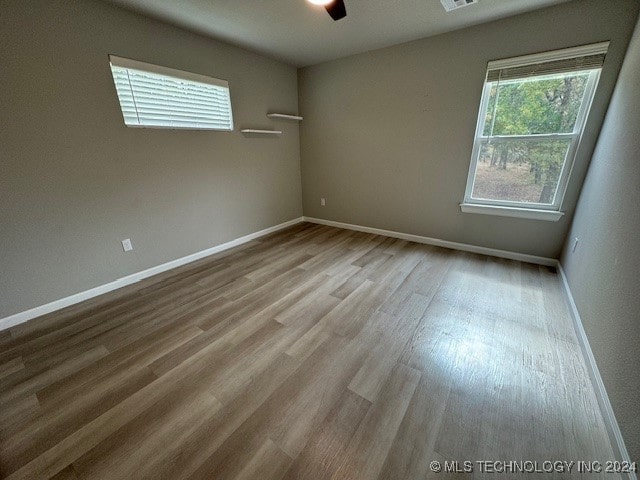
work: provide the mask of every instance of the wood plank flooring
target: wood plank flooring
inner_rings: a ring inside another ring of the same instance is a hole
[[[474,473],[431,473],[430,461],[525,460],[611,460],[612,452],[554,269],[427,246],[385,237],[304,223],[111,293],[15,327],[0,335],[0,477],[14,479],[351,479],[485,478],[477,468]],[[553,473],[546,478],[584,478],[579,474]]]

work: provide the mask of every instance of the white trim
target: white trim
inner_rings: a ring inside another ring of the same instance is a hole
[[[213,128],[198,126],[178,126],[174,125],[170,126],[130,124],[125,124],[126,128],[143,129],[173,130],[195,130],[213,132],[221,132],[226,133],[235,131],[232,123],[229,128]],[[231,118],[231,123],[233,121]]]
[[[509,68],[544,62],[548,62],[592,55],[601,54],[606,54],[609,46],[609,41],[557,50],[544,52],[488,62],[487,68],[493,70],[504,68]]]
[[[590,378],[593,385],[614,454],[617,460],[632,462],[629,455],[605,387],[592,351],[576,304],[570,289],[566,275],[560,262],[558,260],[556,268],[558,269],[566,298],[569,304],[575,330],[589,373]],[[637,480],[636,473],[630,473],[627,478],[631,480]]]
[[[0,330],[4,330],[32,319],[61,309],[140,281],[152,276],[184,265],[200,259],[246,243],[257,238],[277,231],[302,222],[304,217],[300,217],[238,238],[230,241],[165,263],[121,278],[100,286],[74,294],[34,308],[0,319]]]
[[[351,224],[305,216],[303,221],[324,225],[386,236],[436,246],[497,257],[548,266],[557,266],[557,260],[550,258],[531,255],[479,246],[416,235]]]
[[[229,89],[229,84],[227,80],[220,79],[200,74],[180,70],[162,66],[147,63],[131,59],[120,57],[113,55],[108,55],[110,64],[118,67],[136,70],[153,73],[160,75],[213,85],[223,87]]]
[[[572,133],[553,133],[549,134],[542,134],[520,135],[504,135],[482,136],[477,137],[481,143],[487,143],[491,140],[491,143],[500,143],[512,140],[537,141],[544,140],[570,139],[576,134]]]
[[[495,83],[499,84],[500,82],[490,82],[485,80],[478,117],[463,204],[468,205],[494,205],[504,207],[526,208],[536,210],[545,210],[546,206],[536,203],[507,201],[492,199],[479,199],[473,197],[478,163],[482,146],[490,142],[525,141],[564,139],[570,139],[564,158],[553,198],[553,202],[548,209],[558,211],[560,210],[568,186],[569,178],[586,123],[587,117],[595,95],[595,91],[600,77],[600,69],[590,70],[589,76],[579,110],[571,133],[564,133],[525,135],[509,135],[487,136],[483,135],[491,87]],[[484,213],[496,215],[502,215],[498,210],[484,212],[479,211],[465,213]],[[560,217],[554,218],[544,214],[540,219],[557,221]],[[523,218],[538,218],[535,216],[527,216]],[[522,216],[515,213],[507,216]]]
[[[484,127],[490,94],[491,84],[487,82],[485,76],[485,80],[478,114],[470,163],[465,191],[464,202],[468,201],[471,197],[474,188],[476,172],[476,166],[482,142],[478,140],[482,135]]]
[[[491,215],[507,217],[522,218],[557,222],[565,213],[552,210],[545,210],[526,208],[508,207],[504,206],[479,204],[461,203],[460,208],[463,213],[471,213]]]

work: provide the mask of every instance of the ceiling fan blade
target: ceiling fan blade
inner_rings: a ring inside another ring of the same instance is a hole
[[[344,0],[334,0],[333,2],[325,6],[325,8],[329,14],[333,19],[335,21],[339,20],[347,16]]]

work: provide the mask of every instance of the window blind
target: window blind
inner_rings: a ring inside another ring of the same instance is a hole
[[[488,62],[487,81],[491,82],[501,80],[519,79],[533,76],[548,75],[591,70],[602,68],[609,42],[572,48],[553,52],[532,55],[494,62]]]
[[[144,127],[224,130],[229,131],[233,130],[233,123],[229,89],[227,81],[121,58],[110,55],[110,63],[113,77],[125,124],[129,126]]]

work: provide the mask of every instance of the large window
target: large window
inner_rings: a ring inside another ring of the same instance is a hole
[[[204,129],[232,131],[233,125],[229,88],[227,81],[205,76],[113,56],[109,56],[112,73],[125,124],[134,127],[168,128],[173,129]]]
[[[494,214],[556,220],[563,214],[559,212],[571,169],[599,77],[608,43],[603,43],[489,63],[482,98],[464,202],[461,206],[464,212]]]

